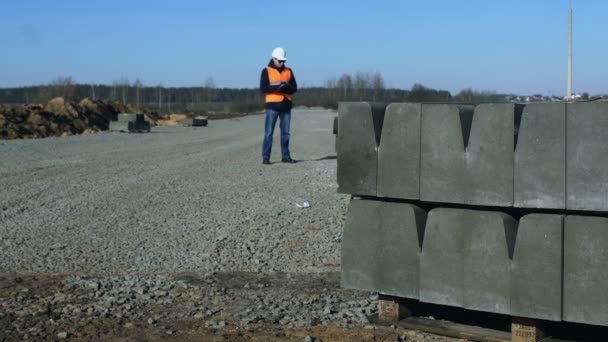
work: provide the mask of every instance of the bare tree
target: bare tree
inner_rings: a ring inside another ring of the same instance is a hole
[[[51,97],[55,97],[59,96],[63,97],[67,100],[72,98],[74,94],[75,83],[71,76],[60,76],[55,78],[49,83],[50,93]]]
[[[371,86],[374,91],[373,96],[373,101],[377,101],[377,96],[384,90],[385,86],[383,77],[382,76],[378,71],[371,76]]]
[[[162,83],[159,83],[157,87],[158,93],[157,91],[158,108],[159,112],[161,112],[162,106],[162,90],[163,86]]]
[[[348,93],[352,86],[353,81],[351,76],[347,74],[344,74],[338,79],[337,84],[338,82],[338,87],[342,89],[343,100],[346,100],[348,97]]]
[[[212,102],[215,96],[215,89],[216,85],[212,76],[209,76],[205,81],[203,85],[204,97],[206,102]]]
[[[138,78],[137,77],[133,85],[136,89],[136,98],[137,108],[141,107],[140,106],[140,91],[143,85],[143,82]]]
[[[128,89],[130,88],[130,84],[129,80],[127,76],[123,75],[118,81],[118,84],[123,104],[127,104],[128,96]]]

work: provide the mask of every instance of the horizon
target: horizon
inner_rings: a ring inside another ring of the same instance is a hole
[[[257,87],[242,88],[234,87],[205,87],[205,85],[185,86],[146,85],[142,85],[140,89],[154,89],[158,88],[167,89],[186,89],[191,88],[202,89],[209,88],[219,90],[225,89],[230,90],[257,90]],[[491,90],[479,90],[470,88],[475,92],[481,92],[488,91],[498,96],[534,97],[536,96],[549,97],[564,97],[564,96],[540,93],[502,93]],[[23,86],[9,87],[0,87],[0,90],[19,89],[24,88],[55,87],[58,85],[49,84],[48,82],[45,84],[40,84]],[[122,87],[123,85],[102,84],[92,83],[75,83],[71,86],[77,86],[88,87],[92,86],[99,87]],[[604,93],[573,92],[573,96],[578,95],[586,94],[590,96],[600,96],[604,97],[608,96],[608,92]],[[329,88],[323,85],[316,86],[299,86],[300,89],[327,89]],[[439,89],[427,87],[429,90],[442,91],[448,91],[453,96],[457,96],[459,92],[451,92],[445,89]],[[384,87],[385,90],[393,90],[409,92],[411,89]],[[128,87],[135,89],[136,85],[135,86],[132,81]],[[90,96],[82,97],[82,99],[91,97]],[[374,88],[365,88],[369,90]],[[463,88],[462,90],[467,90],[467,88]]]
[[[166,87],[200,87],[211,77],[217,88],[257,88],[260,71],[270,59],[270,53],[275,46],[283,46],[300,87],[323,87],[326,80],[358,72],[380,72],[387,88],[408,90],[416,83],[435,89],[446,90],[453,94],[468,88],[478,91],[494,91],[500,94],[538,94],[564,96],[567,88],[568,0],[527,2],[519,0],[508,3],[491,3],[475,0],[462,4],[437,0],[415,5],[400,1],[386,1],[379,5],[327,3],[315,0],[305,4],[282,4],[277,18],[270,16],[267,8],[244,1],[217,3],[180,1],[169,6],[159,1],[132,1],[127,4],[112,0],[101,5],[69,1],[58,3],[42,0],[35,3],[7,4],[0,15],[0,37],[7,52],[0,64],[0,89],[45,85],[57,77],[72,77],[77,84],[110,84],[122,78],[140,79],[146,87],[154,87],[161,83]],[[604,81],[608,76],[608,70],[600,68],[608,58],[608,48],[600,42],[608,24],[603,18],[608,3],[597,0],[583,2],[573,1],[574,23],[574,56],[573,93],[608,94]]]

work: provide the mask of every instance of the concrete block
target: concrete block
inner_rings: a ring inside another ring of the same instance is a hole
[[[141,122],[131,121],[129,122],[111,121],[109,125],[109,131],[123,132],[132,133],[137,132],[141,133],[146,132],[150,132],[150,123],[145,121]]]
[[[464,267],[464,237],[465,229],[464,222],[465,210],[438,208],[431,210],[428,214],[420,260],[420,274],[419,283],[420,301],[431,303],[461,307],[464,303],[463,275]]]
[[[337,167],[338,192],[358,195],[377,196],[377,151],[381,135],[386,104],[382,104],[362,102],[340,102],[338,123],[339,129],[337,136],[337,152],[338,156]]]
[[[608,102],[599,101],[597,102],[575,103],[568,103],[567,108],[567,181],[566,185],[567,197],[567,209],[576,210],[608,211]]]
[[[377,196],[407,199],[420,199],[420,130],[421,104],[415,103],[391,103],[386,109],[382,134],[378,151],[378,173]]]
[[[128,122],[122,121],[124,122],[118,121],[111,121],[109,124],[109,129],[110,131],[119,132],[131,132],[133,131],[135,126],[135,122]]]
[[[338,117],[336,117],[338,116],[334,117],[333,124],[333,134],[336,135],[337,135],[338,131]]]
[[[418,299],[419,258],[426,217],[426,212],[414,205],[366,200],[352,200],[349,205],[341,251],[342,255],[342,285],[347,288],[377,291],[389,295]]]
[[[566,103],[537,103],[526,105],[523,111],[515,153],[514,180],[514,206],[525,208],[560,209],[566,209]]]
[[[421,199],[426,201],[493,206],[513,206],[513,157],[516,113],[517,105],[506,104],[485,104],[477,106],[473,112],[472,106],[446,105],[423,105],[421,127]]]
[[[465,192],[469,190],[465,181],[467,179],[464,152],[464,140],[470,130],[470,120],[473,114],[473,107],[443,104],[423,104],[421,119],[421,158],[420,181],[420,198],[425,201],[455,203],[465,203]]]
[[[118,116],[118,122],[144,122],[144,114],[140,113],[119,113]]]
[[[563,321],[608,326],[608,272],[605,271],[608,264],[608,218],[584,216],[566,216],[564,226],[564,259],[563,282]]]
[[[482,311],[505,314],[510,314],[510,274],[511,256],[517,232],[517,221],[508,215],[498,212],[465,210],[462,221],[464,233],[464,277],[463,286],[464,308]]]
[[[209,120],[205,117],[196,117],[194,118],[187,118],[181,121],[183,127],[198,127],[207,126]]]
[[[468,189],[465,193],[465,203],[474,205],[497,206],[513,206],[513,171],[514,165],[513,158],[516,115],[521,114],[521,108],[511,103],[504,103],[500,104],[481,104],[476,107],[472,120],[469,140],[465,150],[465,160]]]
[[[425,302],[462,307],[470,309],[500,313],[510,313],[510,255],[516,234],[517,222],[508,215],[497,212],[487,212],[457,209],[438,208],[429,212],[420,261],[420,300]]]
[[[564,216],[560,215],[531,214],[520,218],[511,266],[511,315],[515,316],[546,320],[561,321],[562,317],[562,268],[563,246],[563,226]]]

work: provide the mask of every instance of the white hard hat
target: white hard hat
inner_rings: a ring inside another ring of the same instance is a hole
[[[272,52],[272,57],[282,61],[286,60],[286,53],[284,49],[280,47],[276,47]]]

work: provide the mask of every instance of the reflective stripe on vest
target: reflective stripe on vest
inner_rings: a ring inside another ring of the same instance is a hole
[[[280,84],[284,82],[289,83],[291,79],[291,71],[289,68],[285,67],[281,73],[277,69],[267,66],[268,75],[269,81],[271,86],[275,86]],[[285,97],[290,101],[292,100],[292,96],[281,92],[275,92],[266,94],[265,99],[266,102],[282,102]]]

